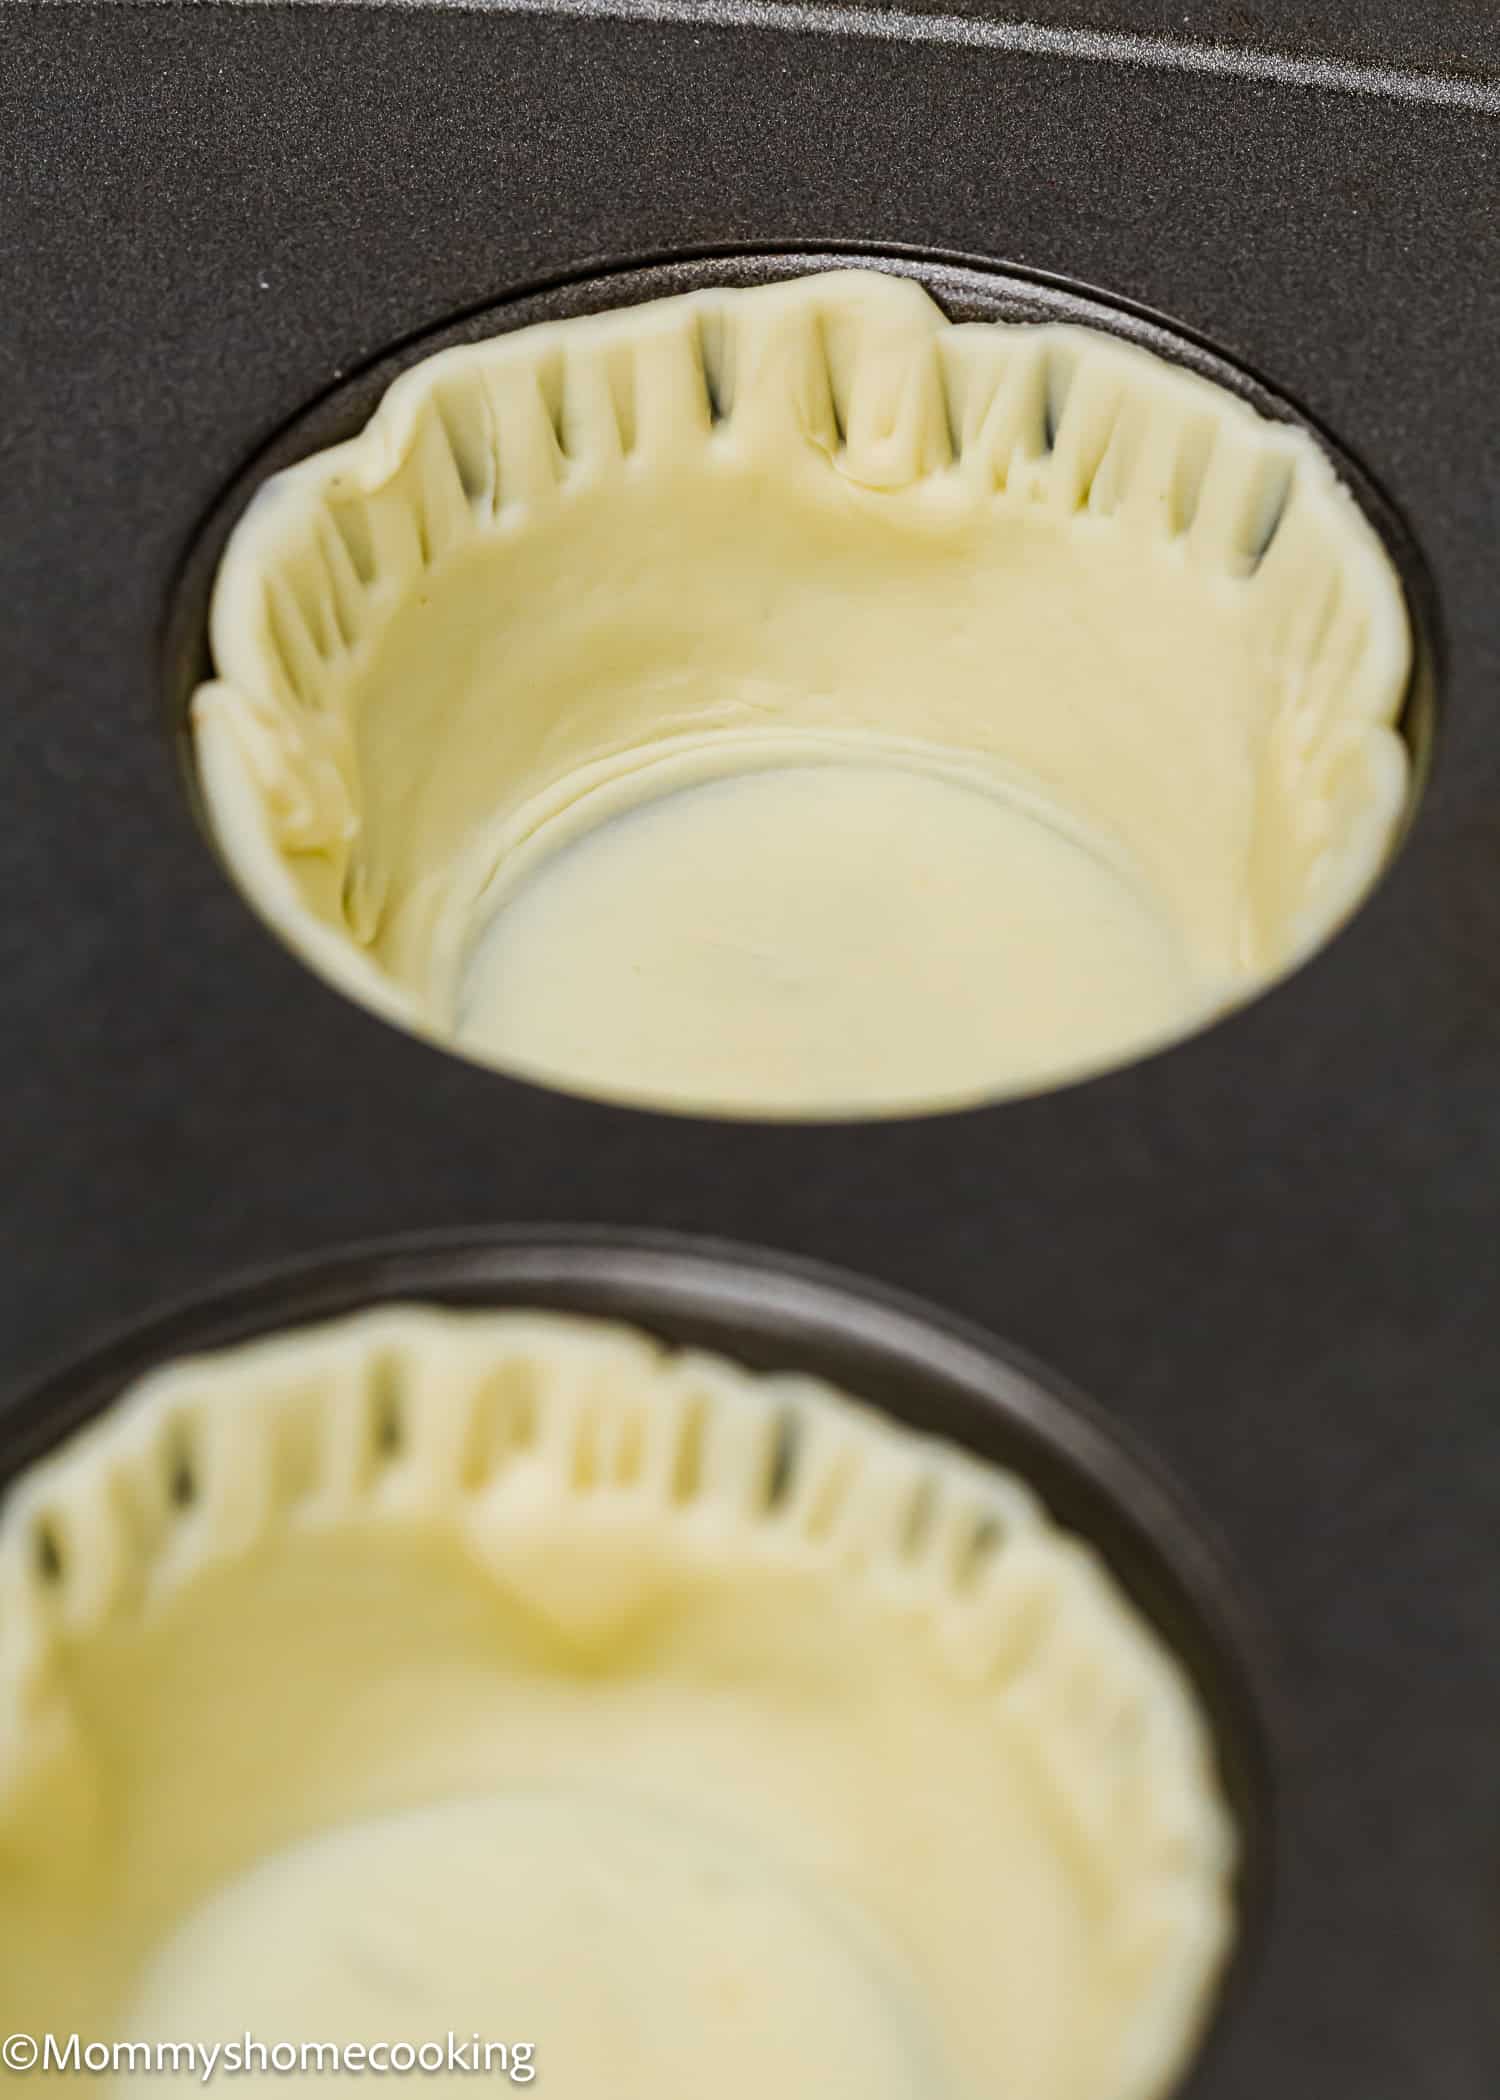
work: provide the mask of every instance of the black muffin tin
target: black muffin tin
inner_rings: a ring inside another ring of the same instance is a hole
[[[1493,2100],[1500,2076],[1500,1314],[1492,1290],[1500,1160],[1500,474],[1490,428],[1500,375],[1500,26],[1485,7],[1229,5],[1195,7],[1192,44],[1163,0],[945,9],[653,6],[195,5],[0,5],[0,701],[8,731],[0,840],[5,1380],[0,1446],[12,1464],[83,1389],[38,1381],[105,1333],[247,1269],[401,1231],[569,1221],[722,1233],[857,1268],[999,1333],[1074,1379],[1207,1514],[1265,1625],[1285,1706],[1275,1759],[1278,1869],[1257,1977],[1189,2090],[1202,2100]],[[1058,278],[1165,315],[1325,424],[1386,492],[1410,587],[1446,669],[1427,789],[1396,865],[1348,930],[1296,977],[1187,1045],[1090,1084],[968,1115],[867,1125],[764,1128],[603,1108],[506,1080],[398,1034],[310,977],[252,917],[202,837],[175,744],[206,554],[239,476],[333,388],[453,318],[615,269],[877,247],[923,269],[993,262],[1055,295]]]

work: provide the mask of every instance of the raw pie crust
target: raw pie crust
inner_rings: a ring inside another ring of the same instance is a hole
[[[395,1309],[185,1362],[156,1375],[19,1483],[0,1516],[0,2031],[211,2041],[526,2039],[551,2100],[763,2100],[767,2092],[889,2100],[1138,2100],[1165,2092],[1193,2045],[1230,1939],[1234,1843],[1201,1715],[1183,1674],[1085,1546],[1057,1531],[1022,1484],[799,1377],[759,1377],[611,1326],[550,1316]]]
[[[397,380],[363,434],[268,483],[230,540],[212,610],[216,681],[195,696],[197,748],[212,822],[246,891],[297,952],[358,999],[484,1060],[601,1095],[730,1112],[831,1114],[932,1107],[1055,1083],[1178,1036],[1289,968],[1345,918],[1381,865],[1406,795],[1407,756],[1395,728],[1410,652],[1400,587],[1374,533],[1316,445],[1203,380],[1104,333],[1066,325],[951,324],[913,280],[842,271],[749,290],[716,290],[533,329],[434,356]]]

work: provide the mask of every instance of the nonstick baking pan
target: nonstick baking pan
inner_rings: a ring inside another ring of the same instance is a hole
[[[1271,5],[1141,5],[855,8],[632,0],[621,6],[80,4],[0,6],[0,216],[7,283],[0,332],[0,696],[8,731],[0,829],[4,1272],[2,1445],[15,1457],[74,1403],[43,1374],[164,1303],[256,1267],[400,1232],[564,1221],[721,1234],[856,1268],[1000,1335],[1075,1381],[1219,1533],[1265,1630],[1287,1717],[1278,1745],[1277,1875],[1254,1979],[1192,2090],[1196,2100],[1488,2100],[1500,2086],[1500,1314],[1493,1287],[1500,1160],[1500,474],[1491,426],[1500,372],[1500,31],[1487,8]],[[211,546],[250,471],[344,406],[406,345],[634,270],[755,272],[858,253],[925,273],[1002,271],[1046,301],[1084,288],[1142,327],[1155,315],[1331,434],[1379,496],[1428,645],[1425,789],[1400,855],[1363,912],[1299,974],[1191,1042],[1090,1084],[973,1113],[892,1123],[778,1127],[655,1116],[530,1088],[400,1035],[312,978],[254,919],[207,843],[182,772],[180,707]]]

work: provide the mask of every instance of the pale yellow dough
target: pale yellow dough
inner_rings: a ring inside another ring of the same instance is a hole
[[[1235,1840],[1189,1681],[1087,1549],[1055,1529],[1023,1484],[798,1378],[762,1378],[583,1320],[409,1309],[263,1342],[156,1374],[19,1485],[0,1514],[0,2031],[202,2043],[428,2044],[449,2035],[528,2045],[549,2100],[757,2100],[773,2090],[796,2100],[1148,2100],[1167,2091],[1193,2049],[1232,1935]],[[235,2083],[314,2088],[273,2074]]]
[[[670,1075],[692,1072],[694,1097],[708,1103],[737,1101],[752,1044],[757,1103],[795,1111],[811,1098],[844,1109],[1031,1083],[1065,1023],[1076,1038],[1127,1051],[1163,1033],[1197,985],[1191,961],[1127,873],[1102,861],[1043,813],[907,767],[804,767],[713,782],[590,830],[496,913],[469,969],[457,1019],[457,1040],[517,1066],[606,1092],[621,1069],[653,1077],[652,1094],[670,1092]],[[586,955],[588,972],[558,967],[558,958]],[[880,910],[869,909],[872,871],[881,883]]]
[[[552,324],[438,355],[398,379],[364,434],[268,483],[230,541],[212,611],[216,681],[197,693],[193,718],[206,801],[227,856],[259,909],[310,963],[391,1018],[515,1070],[605,1096],[736,1113],[897,1112],[1022,1091],[1080,1075],[1181,1035],[1295,964],[1348,915],[1386,856],[1407,792],[1406,750],[1395,728],[1410,660],[1402,593],[1376,536],[1311,439],[1135,346],[1071,325],[950,324],[911,279],[848,271]]]

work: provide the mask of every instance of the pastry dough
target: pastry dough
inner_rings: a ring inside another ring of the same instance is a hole
[[[798,1377],[762,1377],[604,1325],[552,1316],[395,1309],[189,1361],[153,1376],[15,1488],[0,1516],[0,2030],[204,2042],[429,2043],[450,2033],[533,2044],[539,2084],[556,2100],[858,2093],[874,2100],[1143,2100],[1166,2092],[1197,2039],[1231,1936],[1235,1845],[1202,1715],[1184,1674],[1086,1547],[1056,1530],[1023,1484]]]
[[[306,959],[385,1014],[509,1068],[597,1094],[728,1113],[834,1114],[932,1107],[1055,1083],[1179,1036],[1293,965],[1346,916],[1381,865],[1406,796],[1407,756],[1396,727],[1410,659],[1402,592],[1376,536],[1316,445],[1204,380],[1106,334],[1066,325],[951,324],[911,279],[848,271],[549,324],[435,356],[398,379],[364,433],[269,482],[233,534],[212,607],[216,678],[193,705],[202,778],[218,837],[252,899]]]

